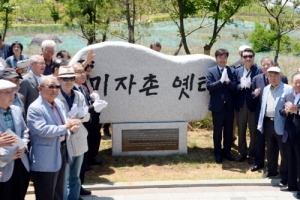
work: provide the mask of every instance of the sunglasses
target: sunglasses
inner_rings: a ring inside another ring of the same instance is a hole
[[[47,87],[47,88],[52,90],[56,89],[60,89],[60,85],[56,85],[56,86],[51,85],[49,86],[40,86],[43,87]]]
[[[245,58],[243,59],[249,58],[253,58],[255,56],[251,55],[246,55],[241,57]]]
[[[88,64],[85,69],[89,68],[93,69],[94,67],[94,65],[92,64]]]
[[[73,81],[71,82],[75,81],[75,77],[69,77],[71,78],[63,77],[65,78],[61,78],[64,82]]]

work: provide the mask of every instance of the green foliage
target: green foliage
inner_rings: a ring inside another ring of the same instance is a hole
[[[60,12],[59,12],[57,4],[54,2],[50,3],[47,4],[49,9],[51,13],[51,16],[54,22],[57,23],[58,19],[59,21],[61,17],[60,16]]]
[[[257,52],[268,51],[272,50],[274,43],[275,42],[277,38],[276,36],[276,32],[270,30],[267,26],[268,25],[263,25],[259,23],[255,23],[255,29],[248,35],[248,39],[251,44],[252,42],[252,46],[253,50]]]
[[[209,130],[212,130],[213,128],[213,126],[212,115],[210,111],[209,113],[205,119],[201,121],[197,122],[193,122],[189,124],[193,127],[192,128],[200,129],[205,128]]]

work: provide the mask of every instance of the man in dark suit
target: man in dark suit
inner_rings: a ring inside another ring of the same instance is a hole
[[[246,137],[247,123],[250,131],[250,142],[248,156],[248,164],[254,164],[255,148],[256,129],[255,118],[255,113],[256,103],[252,96],[251,81],[255,76],[262,73],[261,68],[255,65],[254,62],[255,52],[251,49],[248,48],[243,51],[241,55],[242,61],[244,65],[236,70],[237,82],[237,89],[235,106],[236,112],[238,131],[238,149],[239,155],[236,160],[238,162],[244,161],[247,157],[247,144]]]
[[[39,82],[39,80],[41,77],[45,69],[45,62],[42,56],[38,55],[33,55],[30,59],[31,70],[25,75],[24,74],[23,79],[20,84],[19,93],[20,93],[24,96],[25,100],[25,116],[27,115],[27,111],[30,104],[38,98],[39,94],[38,86]]]
[[[233,103],[234,93],[236,85],[236,81],[235,70],[226,66],[229,53],[224,49],[218,49],[215,53],[216,60],[218,65],[207,70],[206,81],[207,88],[210,93],[210,100],[208,108],[212,113],[213,122],[214,128],[213,132],[214,148],[215,160],[218,164],[222,162],[222,155],[227,159],[231,161],[236,159],[230,154],[232,142],[233,116],[234,117],[233,113],[234,107]],[[222,131],[224,127],[223,138],[223,151],[222,148],[221,142],[222,140]]]
[[[281,191],[298,191],[296,197],[300,199],[300,144],[300,116],[299,114],[300,106],[299,102],[300,98],[300,73],[295,73],[292,78],[293,83],[292,84],[294,92],[286,95],[285,98],[285,105],[280,111],[281,116],[286,118],[282,140],[284,148],[287,154],[288,168],[288,182],[287,186],[281,187]]]
[[[258,123],[259,115],[261,107],[262,97],[262,95],[264,87],[268,85],[269,83],[267,76],[267,71],[270,67],[275,65],[275,64],[271,57],[263,57],[261,60],[261,65],[262,71],[263,73],[258,75],[253,78],[252,83],[252,94],[256,101],[255,120],[256,124]],[[265,134],[260,132],[259,130],[256,130],[256,149],[255,162],[253,166],[251,167],[251,171],[256,171],[264,167],[265,153]],[[288,84],[288,81],[286,76],[282,75],[282,77],[281,81],[284,83]]]

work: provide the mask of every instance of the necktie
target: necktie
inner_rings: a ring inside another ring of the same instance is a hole
[[[88,100],[87,95],[84,90],[82,86],[79,86],[79,89],[84,96],[85,97],[86,105],[90,105],[89,98]]]
[[[267,76],[266,79],[266,86],[270,84],[269,83]]]
[[[222,75],[223,72],[225,70],[223,68],[220,70]]]

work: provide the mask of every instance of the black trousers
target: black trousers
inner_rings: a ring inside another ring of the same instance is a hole
[[[87,162],[88,164],[94,161],[98,153],[100,147],[101,137],[99,119],[100,113],[95,113],[92,118],[91,121],[90,125],[90,129],[88,133],[88,147]]]
[[[6,182],[0,182],[0,199],[3,200],[24,200],[27,192],[27,190],[29,183],[29,173],[26,169],[21,160],[22,159],[16,159],[14,162],[14,167],[12,175],[10,179]]]
[[[259,166],[260,167],[264,167],[265,153],[265,133],[262,133],[258,130],[256,130],[256,150],[255,161],[255,165]]]
[[[287,154],[284,148],[282,141],[282,135],[277,135],[274,128],[274,121],[273,121],[268,118],[264,118],[264,127],[267,146],[267,169],[268,173],[273,175],[278,173],[277,170],[278,165],[278,161],[279,151],[281,156],[280,173],[282,181],[287,181],[288,171],[288,167]]]
[[[105,124],[100,124],[100,130],[102,127],[104,131],[108,131],[111,124],[112,123],[103,123]]]
[[[43,172],[31,171],[33,180],[36,198],[36,200],[62,200],[64,196],[65,186],[65,176],[67,161],[67,150],[66,146],[60,147],[62,163],[60,170],[56,172]]]
[[[232,138],[233,124],[234,114],[233,110],[229,110],[226,104],[225,104],[222,111],[220,112],[212,112],[213,124],[214,125],[213,132],[214,149],[214,153],[215,155],[219,155],[223,153],[230,153],[232,144]],[[222,144],[221,146],[222,138],[223,136],[223,151],[222,148]]]
[[[288,186],[291,188],[298,188],[298,191],[300,191],[300,144],[292,143],[290,138],[288,138],[286,142],[286,143],[282,144],[284,145],[284,149],[286,150],[288,159]]]

